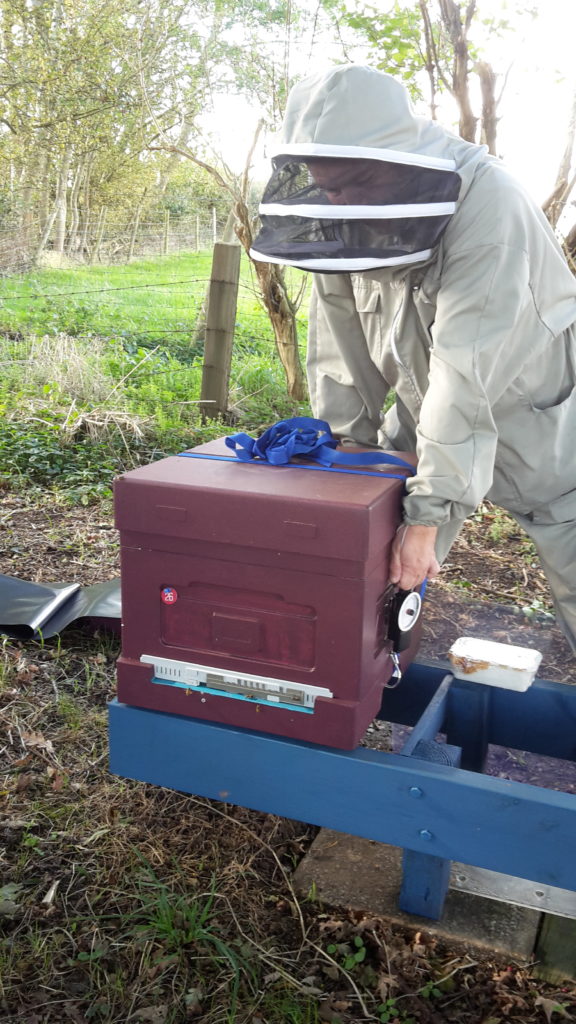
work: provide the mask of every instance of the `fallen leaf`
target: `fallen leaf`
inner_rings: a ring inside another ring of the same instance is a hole
[[[12,767],[20,767],[29,764],[32,759],[32,755],[28,753],[23,757],[17,759],[12,762]]]
[[[47,892],[43,898],[41,902],[46,906],[50,907],[54,901],[55,896],[60,883],[59,879],[52,883],[52,884]]]
[[[135,1021],[148,1022],[148,1024],[165,1024],[169,1010],[168,1004],[158,1004],[160,1005],[146,1007],[135,1011],[131,1018]]]
[[[13,918],[20,910],[20,906],[16,903],[16,899],[21,891],[22,887],[15,883],[8,883],[0,888],[0,918]]]
[[[551,1024],[553,1014],[557,1013],[562,1017],[570,1020],[573,1019],[566,1011],[564,1007],[555,1000],[539,996],[535,999],[535,1006],[540,1006],[544,1013],[549,1024]]]
[[[102,826],[93,833],[83,841],[82,846],[85,846],[92,843],[96,841],[104,835],[112,830],[107,826]]]
[[[193,1016],[202,1012],[202,1006],[201,1001],[203,997],[203,991],[199,988],[191,988],[185,993],[184,1000],[186,1011],[188,1016]]]
[[[321,972],[332,980],[338,980],[340,976],[340,972],[338,966],[335,964],[324,964],[324,963],[320,965]]]
[[[18,776],[16,783],[15,790],[18,793],[23,792],[31,786],[35,780],[35,776],[31,773],[23,773]]]
[[[30,733],[22,732],[22,738],[26,746],[39,749],[44,750],[48,753],[52,753],[55,751],[51,740],[47,739],[40,732],[32,732]]]
[[[86,1018],[81,1014],[77,1005],[70,1002],[64,1004],[62,1008],[67,1017],[75,1023],[73,1024],[83,1024]]]
[[[316,986],[312,985],[305,985],[303,984],[300,990],[304,995],[312,997],[318,997],[324,995],[324,991]]]

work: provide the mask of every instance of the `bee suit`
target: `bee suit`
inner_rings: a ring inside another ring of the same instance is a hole
[[[405,88],[386,74],[348,64],[303,80],[291,92],[272,177],[261,204],[262,230],[253,245],[253,258],[301,267],[314,273],[307,366],[313,414],[329,422],[335,434],[358,443],[418,452],[417,472],[406,484],[404,519],[407,525],[438,527],[437,554],[444,557],[462,522],[485,497],[510,512],[535,542],[552,590],[560,623],[576,650],[576,281],[542,212],[498,160],[488,155],[485,147],[468,144],[432,121],[414,116]],[[392,389],[396,400],[384,415],[383,408]]]

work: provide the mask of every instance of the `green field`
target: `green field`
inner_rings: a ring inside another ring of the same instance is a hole
[[[211,252],[183,254],[133,262],[127,265],[83,266],[66,269],[42,269],[20,276],[0,280],[0,332],[67,333],[71,335],[94,334],[107,337],[127,337],[147,343],[177,345],[188,345],[205,296],[211,269]],[[238,302],[238,320],[252,322],[265,337],[272,337],[266,317],[262,315],[254,290],[253,276],[247,259],[243,257]]]
[[[0,478],[14,486],[52,486],[65,491],[72,500],[89,501],[109,490],[111,477],[120,470],[230,431],[230,426],[256,431],[281,418],[308,410],[287,399],[283,369],[277,355],[270,323],[259,303],[249,262],[243,258],[230,384],[230,418],[227,423],[202,422],[198,411],[203,365],[202,317],[211,268],[211,253],[191,253],[116,266],[44,269],[0,281],[0,413]],[[304,314],[299,321],[299,333],[304,344],[307,321]]]

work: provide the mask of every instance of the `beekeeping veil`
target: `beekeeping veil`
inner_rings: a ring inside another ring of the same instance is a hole
[[[456,208],[461,182],[448,141],[453,138],[434,122],[414,116],[405,87],[386,74],[356,65],[346,65],[303,80],[290,93],[281,138],[273,154],[273,172],[260,204],[261,229],[250,253],[255,260],[290,265],[318,272],[358,271],[425,262],[430,258]]]

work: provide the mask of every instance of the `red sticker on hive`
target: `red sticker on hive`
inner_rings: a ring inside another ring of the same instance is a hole
[[[167,587],[162,590],[161,595],[161,599],[163,603],[168,604],[173,604],[177,601],[178,597],[177,591],[171,587]]]

